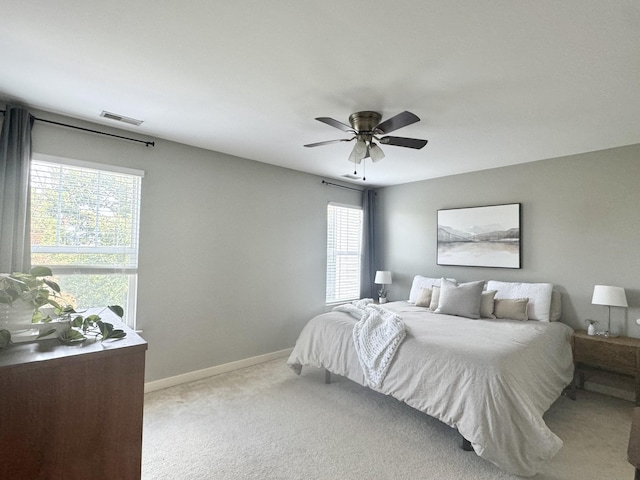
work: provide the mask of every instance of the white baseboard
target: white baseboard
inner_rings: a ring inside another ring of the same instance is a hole
[[[266,354],[241,360],[183,374],[145,383],[144,391],[147,393],[198,380],[216,375],[251,366],[277,359],[289,356],[293,349],[287,349]]]
[[[611,396],[625,400],[635,403],[635,392],[609,385],[602,384],[594,382],[585,382],[584,388],[586,390],[607,395]]]

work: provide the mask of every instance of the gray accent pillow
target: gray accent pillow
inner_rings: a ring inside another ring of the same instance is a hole
[[[429,307],[431,302],[432,294],[432,288],[422,288],[419,293],[415,302],[415,305],[421,307]]]
[[[516,299],[495,299],[494,315],[499,319],[510,319],[524,321],[528,320],[527,310],[529,299],[527,298],[520,298]]]
[[[484,287],[485,281],[479,281],[463,283],[458,285],[444,278],[441,281],[440,295],[438,307],[434,313],[446,314],[466,317],[475,319],[480,318],[481,295]]]
[[[558,290],[553,290],[552,293],[551,299],[550,316],[549,321],[556,321],[560,320],[562,311],[562,301],[561,294]]]
[[[497,292],[496,290],[492,290],[488,291],[483,291],[481,295],[480,316],[482,318],[488,318],[495,319],[496,317],[494,314],[494,298]]]

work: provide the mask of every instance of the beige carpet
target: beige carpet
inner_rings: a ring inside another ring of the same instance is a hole
[[[156,392],[146,394],[143,447],[143,478],[148,480],[165,479],[320,479],[324,480],[379,479],[497,480],[523,478],[507,474],[471,452],[460,450],[460,437],[453,429],[391,398],[371,391],[344,378],[334,376],[331,385],[324,385],[324,371],[305,368],[301,377],[295,376],[282,359]],[[633,407],[633,403],[596,393],[581,392],[577,402],[561,396],[545,417],[550,428],[564,440],[564,447],[535,479],[544,480],[632,480],[634,470],[626,461],[626,449]]]

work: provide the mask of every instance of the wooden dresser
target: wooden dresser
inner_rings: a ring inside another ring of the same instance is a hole
[[[11,345],[0,352],[0,479],[118,480],[139,479],[141,474],[142,427],[144,394],[144,368],[147,343],[134,332],[123,325],[117,325],[127,331],[127,336],[121,340],[104,342],[91,340],[72,346],[61,345],[56,339]]]
[[[577,376],[576,382],[580,388],[584,388],[585,375],[596,373],[602,373],[616,376],[622,380],[634,383],[636,406],[640,405],[640,339],[622,336],[618,337],[590,336],[584,331],[576,331],[573,336],[572,343],[574,363]]]

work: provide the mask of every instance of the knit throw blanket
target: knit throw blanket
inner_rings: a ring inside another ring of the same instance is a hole
[[[371,387],[380,388],[392,360],[398,347],[405,337],[406,333],[405,326],[400,316],[378,305],[373,304],[372,299],[363,299],[348,304],[337,306],[333,310],[345,312],[360,320],[355,324],[353,331],[353,338],[355,347],[367,384]]]

